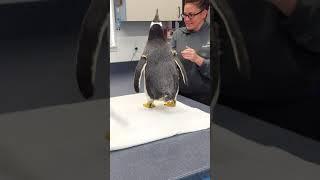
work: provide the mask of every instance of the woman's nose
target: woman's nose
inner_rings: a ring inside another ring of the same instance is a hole
[[[190,21],[190,18],[187,16],[185,16],[184,19],[184,21]]]

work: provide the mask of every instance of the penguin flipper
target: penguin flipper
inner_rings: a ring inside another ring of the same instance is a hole
[[[108,10],[109,2],[104,0],[92,0],[87,12],[82,23],[81,28],[80,36],[78,42],[78,47],[76,61],[76,74],[78,86],[84,98],[88,98],[92,97],[94,93],[94,86],[96,66],[98,55],[99,50],[103,36],[106,30],[109,30],[109,15]]]
[[[226,1],[227,0],[214,0],[216,1],[211,1],[211,3],[213,7],[214,8],[212,12],[216,12],[218,16],[213,17],[221,23],[222,23],[228,34],[229,39],[230,39],[238,70],[245,77],[249,79],[250,77],[250,64],[245,42],[236,19],[234,15],[232,10]]]
[[[188,86],[188,80],[186,72],[184,67],[177,55],[177,52],[174,50],[172,50],[173,56],[173,58],[179,70],[182,77],[183,81],[186,86]]]
[[[134,77],[134,86],[135,92],[137,92],[138,94],[140,85],[142,75],[144,71],[145,67],[147,63],[147,61],[146,56],[142,55],[136,67]]]

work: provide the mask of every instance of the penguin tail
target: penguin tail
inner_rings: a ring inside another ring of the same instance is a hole
[[[167,101],[174,100],[174,96],[173,96],[169,93],[164,93],[166,94],[162,97],[164,97],[164,101]]]

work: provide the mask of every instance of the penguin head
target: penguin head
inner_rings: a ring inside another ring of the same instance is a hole
[[[150,27],[151,27],[155,24],[159,24],[162,28],[162,24],[159,18],[158,9],[156,9],[156,13],[154,18],[152,22],[151,23]]]
[[[150,25],[149,35],[148,40],[155,39],[165,39],[164,31],[162,27],[162,24],[159,18],[158,9],[156,10],[156,14],[153,20]]]

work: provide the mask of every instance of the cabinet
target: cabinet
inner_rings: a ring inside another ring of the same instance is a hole
[[[157,8],[159,13],[160,21],[178,21],[182,20],[181,14],[182,12],[182,0],[122,0],[121,11],[122,11],[121,20],[124,21],[152,21],[155,15]]]

